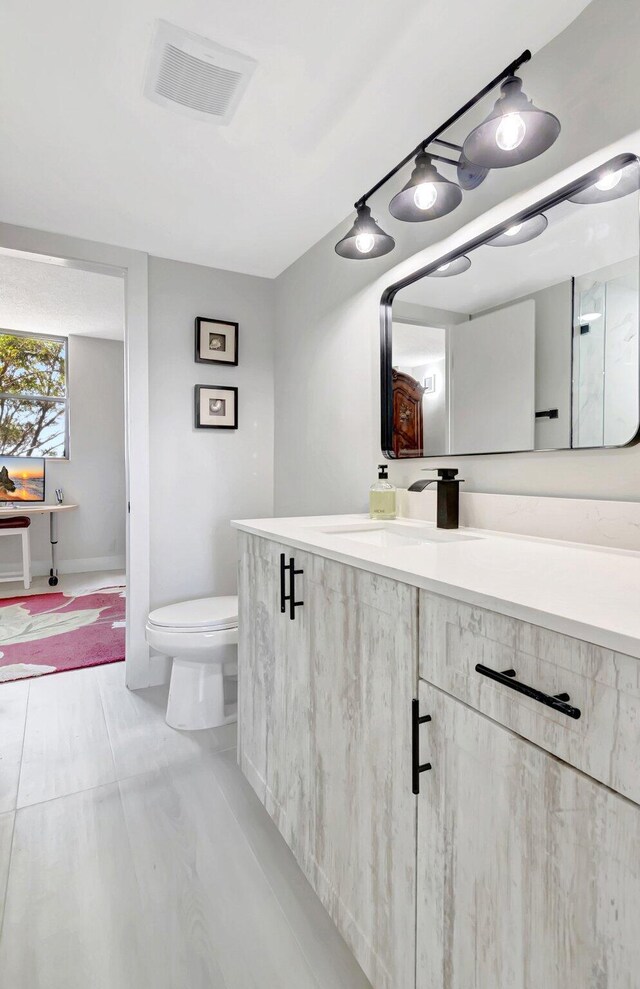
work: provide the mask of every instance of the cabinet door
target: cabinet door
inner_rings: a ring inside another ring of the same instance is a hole
[[[430,714],[433,720],[421,728],[421,758],[432,763],[432,771],[422,774],[418,810],[417,989],[637,989],[640,966],[640,808],[429,684],[420,681],[420,714]]]
[[[310,793],[309,736],[310,693],[307,610],[296,608],[294,620],[281,611],[280,553],[285,552],[287,564],[293,554],[298,568],[304,569],[307,555],[270,541],[241,532],[239,566],[238,756],[240,766],[290,846],[299,858],[307,853]],[[296,577],[297,598],[302,594],[301,577]],[[289,590],[289,575],[285,587]]]
[[[304,595],[309,631],[311,696],[310,725],[312,781],[310,855],[305,867],[311,882],[375,989],[412,989],[415,984],[415,892],[416,808],[411,789],[411,699],[414,694],[417,671],[416,642],[417,593],[412,587],[314,555],[305,574]]]

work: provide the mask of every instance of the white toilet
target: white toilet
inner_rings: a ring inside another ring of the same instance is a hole
[[[185,601],[154,610],[149,615],[146,626],[146,639],[149,645],[159,652],[173,658],[166,722],[174,729],[191,730],[216,727],[236,721],[236,704],[225,706],[224,693],[224,677],[237,676],[238,600],[236,596],[221,596]]]

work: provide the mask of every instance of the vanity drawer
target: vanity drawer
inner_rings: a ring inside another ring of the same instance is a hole
[[[419,675],[484,714],[640,804],[640,660],[503,615],[420,590],[419,619]],[[531,697],[490,678],[488,671],[502,672],[510,669],[516,673],[507,679],[534,689]],[[568,707],[580,710],[578,719],[543,703],[544,696],[569,695]]]

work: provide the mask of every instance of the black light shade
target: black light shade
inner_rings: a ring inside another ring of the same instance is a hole
[[[469,269],[471,265],[471,260],[465,254],[455,259],[442,265],[434,271],[430,272],[428,277],[448,277],[460,274]]]
[[[349,259],[365,259],[379,257],[385,255],[394,249],[395,245],[394,239],[383,231],[372,217],[368,206],[364,204],[357,208],[357,217],[351,229],[335,246],[336,253],[342,257]]]
[[[535,106],[522,91],[522,82],[517,76],[509,76],[501,84],[501,93],[490,115],[469,134],[463,145],[463,155],[469,162],[488,168],[506,167],[529,161],[546,151],[557,140],[561,127],[560,122],[556,116]]]
[[[548,224],[548,220],[544,214],[540,214],[520,223],[516,222],[503,233],[486,242],[487,246],[500,247],[508,247],[527,242],[534,239],[544,232]]]
[[[489,173],[490,169],[469,162],[461,153],[457,168],[457,174],[458,182],[463,190],[468,191],[475,189],[481,184]]]
[[[409,222],[417,222],[438,218],[449,213],[457,207],[462,199],[462,192],[459,186],[439,174],[429,155],[423,151],[417,155],[413,172],[409,181],[401,191],[394,196],[389,205],[390,213],[398,219]]]
[[[599,178],[594,183],[583,190],[569,197],[571,202],[582,204],[592,204],[606,202],[621,198],[638,190],[640,186],[640,168],[637,162],[633,162],[619,169],[615,170],[603,168]]]

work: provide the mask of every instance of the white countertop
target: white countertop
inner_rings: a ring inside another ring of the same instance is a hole
[[[320,529],[339,525],[371,523],[366,515],[349,515],[233,521],[236,528],[419,587],[640,658],[640,552],[596,547],[575,543],[466,528],[457,531],[480,538],[441,543],[423,543],[417,546],[380,547],[352,542]],[[434,529],[430,523],[399,519],[403,526]]]

